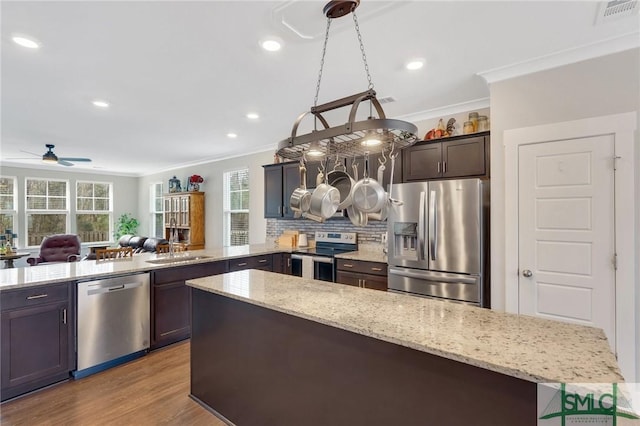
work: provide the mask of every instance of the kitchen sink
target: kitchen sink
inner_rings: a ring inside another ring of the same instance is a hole
[[[179,256],[173,257],[148,260],[145,262],[156,264],[165,264],[178,263],[192,261],[207,259],[211,258],[211,256],[197,255],[199,256]]]

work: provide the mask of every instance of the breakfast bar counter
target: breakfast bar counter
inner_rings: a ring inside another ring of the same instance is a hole
[[[238,424],[449,424],[536,424],[536,384],[542,382],[622,382],[622,376],[602,330],[594,328],[498,312],[470,306],[364,289],[253,270],[248,270],[187,281],[192,290],[191,395],[228,421]]]

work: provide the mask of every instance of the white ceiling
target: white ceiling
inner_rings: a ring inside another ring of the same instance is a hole
[[[2,67],[2,164],[48,167],[36,160],[8,160],[14,157],[31,157],[22,150],[43,155],[46,143],[55,144],[58,157],[91,157],[94,162],[58,169],[138,175],[153,173],[184,165],[274,148],[289,135],[295,118],[313,104],[326,20],[322,12],[324,2],[306,1],[110,2],[77,1],[1,2]],[[578,48],[614,45],[619,38],[638,35],[638,16],[594,25],[601,3],[580,1],[472,2],[451,1],[381,2],[363,0],[357,11],[370,70],[378,97],[392,96],[397,101],[383,105],[387,116],[415,118],[426,111],[489,97],[488,85],[479,73]],[[332,21],[319,104],[368,89],[351,15]],[[285,43],[282,50],[271,54],[259,48],[258,41],[268,35],[278,36]],[[29,50],[12,43],[11,36],[16,33],[28,34],[41,42],[41,49]],[[426,58],[427,64],[421,71],[405,71],[405,62],[414,57]],[[91,105],[93,98],[107,99],[113,105],[105,111]],[[260,113],[260,119],[252,123],[244,115],[251,110]],[[226,138],[228,131],[239,134],[236,140]]]

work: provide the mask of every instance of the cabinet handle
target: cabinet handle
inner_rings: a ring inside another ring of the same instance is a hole
[[[382,271],[382,268],[376,267],[372,267],[371,270],[374,271]]]
[[[287,258],[287,266],[290,267],[291,267],[291,258],[289,258],[291,257]]]
[[[63,310],[63,324],[67,324],[67,310],[65,307]]]
[[[344,267],[348,268],[352,268],[354,266],[351,264],[343,264]]]
[[[364,279],[362,279],[362,288],[366,288],[366,280]]]
[[[446,173],[447,169],[447,162],[445,162],[447,161],[443,162],[443,173]]]
[[[282,206],[278,206],[278,214],[282,214]]]
[[[265,263],[268,261],[266,259],[262,259],[257,262],[261,263]]]
[[[29,300],[38,299],[46,297],[48,297],[48,294],[38,294],[40,295],[29,296],[25,299]]]
[[[240,263],[236,266],[245,266],[248,264],[245,262],[241,263]]]
[[[439,160],[437,163],[437,173],[440,173],[441,169],[441,163]]]

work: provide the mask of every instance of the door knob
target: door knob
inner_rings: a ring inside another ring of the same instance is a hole
[[[526,269],[522,271],[522,275],[527,278],[532,277],[533,274],[532,274],[531,270]]]

